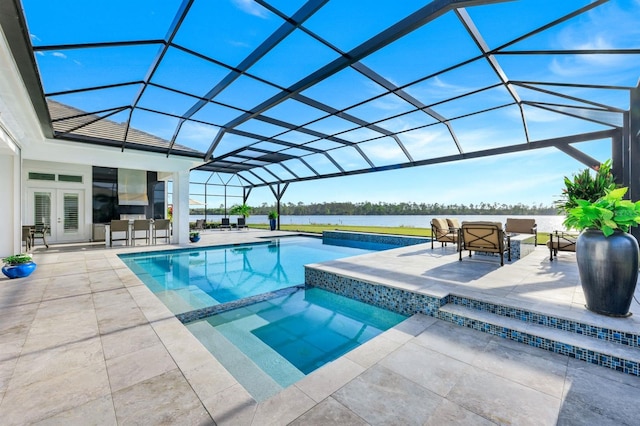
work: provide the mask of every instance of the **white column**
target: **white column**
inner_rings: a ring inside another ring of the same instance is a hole
[[[3,208],[0,208],[0,222],[2,225],[2,232],[0,232],[0,258],[25,251],[21,246],[21,207],[22,203],[21,194],[20,158],[17,151],[14,155],[7,155],[1,151],[6,149],[4,147],[0,149],[0,183],[0,199],[5,200],[3,204]]]
[[[189,181],[190,175],[189,171],[182,171],[173,173],[173,192],[172,196],[173,206],[173,243],[188,243],[189,233]]]

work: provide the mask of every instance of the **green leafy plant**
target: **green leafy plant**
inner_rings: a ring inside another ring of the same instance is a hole
[[[605,195],[594,202],[578,199],[576,202],[577,206],[568,210],[564,225],[569,229],[575,229],[580,231],[586,229],[600,229],[606,237],[613,234],[615,230],[620,230],[626,232],[632,227],[640,224],[640,201],[634,203],[629,200],[622,200],[628,189],[625,187],[611,190],[607,190]]]
[[[555,202],[556,206],[561,214],[567,214],[569,210],[578,206],[578,200],[585,200],[590,202],[594,202],[604,196],[607,190],[613,190],[617,187],[611,168],[611,160],[607,160],[599,166],[595,174],[592,176],[591,169],[587,168],[575,175],[571,179],[565,176],[564,180],[565,186],[560,200]]]
[[[230,214],[235,215],[240,215],[244,217],[244,218],[248,218],[250,215],[252,208],[246,204],[241,204],[243,205],[234,205],[230,210]]]
[[[199,236],[199,232],[193,231],[189,233],[190,238],[200,237]]]
[[[268,219],[273,220],[277,219],[278,218],[278,214],[277,211],[273,210],[268,212]]]
[[[2,259],[6,264],[11,265],[17,265],[32,262],[32,257],[28,254],[22,253],[20,254],[15,254],[11,256],[6,257]]]

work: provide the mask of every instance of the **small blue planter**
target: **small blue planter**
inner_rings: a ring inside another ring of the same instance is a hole
[[[194,243],[199,241],[200,240],[200,236],[198,235],[196,236],[190,236],[189,238],[191,242],[195,242]]]
[[[16,265],[6,265],[2,267],[2,271],[4,275],[11,279],[16,278],[21,278],[29,276],[36,268],[36,264],[33,262],[29,262]]]

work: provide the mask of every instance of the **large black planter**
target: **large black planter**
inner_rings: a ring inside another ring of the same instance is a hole
[[[270,226],[270,230],[273,231],[276,229],[276,219],[269,219]]]
[[[613,235],[607,237],[599,230],[586,229],[580,234],[576,243],[576,257],[582,286],[585,296],[587,309],[596,313],[611,316],[629,316],[629,309],[635,289],[638,276],[638,269],[639,249],[637,240],[631,234],[616,230]]]

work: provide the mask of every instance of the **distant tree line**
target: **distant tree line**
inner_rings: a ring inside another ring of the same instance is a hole
[[[538,205],[488,203],[466,204],[414,203],[403,202],[399,203],[379,202],[375,203],[369,202],[354,203],[350,202],[329,202],[305,204],[301,202],[295,203],[281,203],[280,210],[281,215],[448,215],[543,215],[552,215],[557,214],[557,208],[552,206]],[[275,209],[275,205],[264,203],[260,206],[251,206],[251,215],[267,215],[271,211]],[[217,208],[207,208],[207,214],[214,215],[225,215],[224,204]],[[191,209],[191,215],[204,214],[204,208]]]

